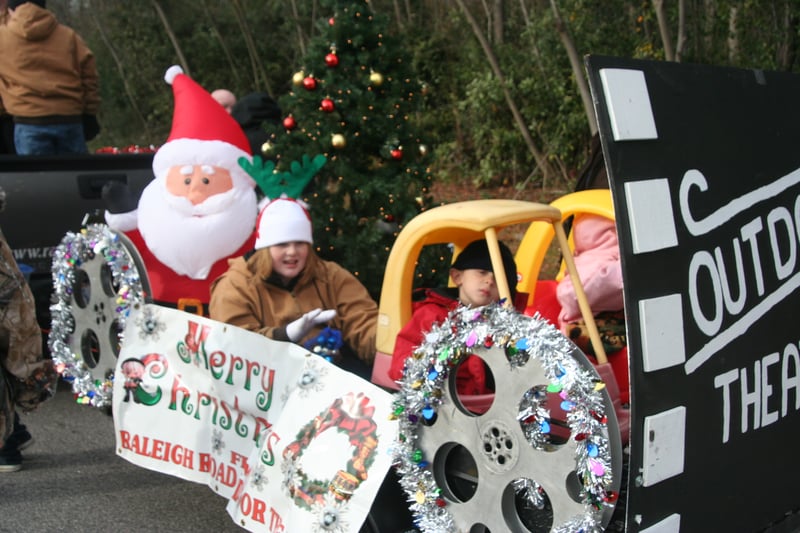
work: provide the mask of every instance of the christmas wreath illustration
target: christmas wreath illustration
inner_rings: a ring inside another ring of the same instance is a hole
[[[335,399],[332,404],[300,429],[294,441],[283,450],[284,485],[290,495],[300,506],[308,509],[325,504],[326,495],[331,494],[338,501],[343,502],[348,500],[361,483],[367,479],[368,471],[374,460],[378,443],[377,426],[373,418],[375,407],[370,404],[370,399],[362,393],[355,394],[351,392],[344,396]],[[310,445],[314,439],[329,429],[333,429],[346,435],[352,448],[352,454],[343,469],[339,469],[334,478],[325,480],[311,479],[304,471],[302,465],[303,453]]]

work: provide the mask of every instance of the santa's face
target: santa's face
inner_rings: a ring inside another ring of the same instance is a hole
[[[192,205],[200,204],[212,196],[229,191],[233,186],[233,181],[230,173],[226,168],[204,164],[172,166],[166,175],[166,187],[168,192],[176,196],[188,198]]]
[[[195,279],[205,279],[216,261],[229,257],[240,249],[253,232],[257,215],[257,198],[251,184],[243,184],[231,179],[230,172],[223,168],[207,165],[182,165],[172,167],[159,179],[154,180],[143,192],[138,205],[138,225],[143,238],[151,252],[164,264],[177,273]]]
[[[269,246],[269,252],[271,256],[273,265],[273,272],[278,275],[283,283],[287,284],[301,273],[305,267],[308,258],[310,245],[305,242],[294,241],[296,242],[281,243]]]

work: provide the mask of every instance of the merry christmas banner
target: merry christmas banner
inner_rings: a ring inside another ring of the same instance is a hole
[[[146,305],[128,318],[114,382],[113,409],[118,455],[139,466],[208,485],[215,492],[230,499],[227,510],[235,522],[251,531],[358,531],[392,462],[389,451],[398,429],[390,419],[392,395],[294,344],[274,341],[257,334],[199,316],[154,305]]]

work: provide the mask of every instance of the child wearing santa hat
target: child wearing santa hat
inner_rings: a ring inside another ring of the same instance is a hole
[[[254,251],[230,260],[227,272],[211,283],[210,318],[257,332],[273,339],[302,344],[317,337],[326,325],[341,331],[344,344],[335,363],[341,367],[369,380],[375,352],[377,305],[366,289],[353,274],[334,262],[322,260],[313,250],[312,223],[308,210],[302,202],[284,196],[268,203],[259,214]]]

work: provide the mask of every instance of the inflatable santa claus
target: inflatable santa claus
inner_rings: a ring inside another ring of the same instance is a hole
[[[143,191],[137,205],[130,197],[128,191],[115,184],[102,192],[107,206],[105,218],[110,228],[125,233],[142,256],[151,290],[150,298],[156,303],[207,314],[210,282],[227,270],[227,260],[253,249],[255,223],[258,210],[256,183],[240,164],[252,165],[249,142],[240,126],[210,94],[184,73],[179,66],[167,69],[165,79],[172,87],[175,100],[171,132],[165,144],[158,149],[153,160],[154,179]]]

